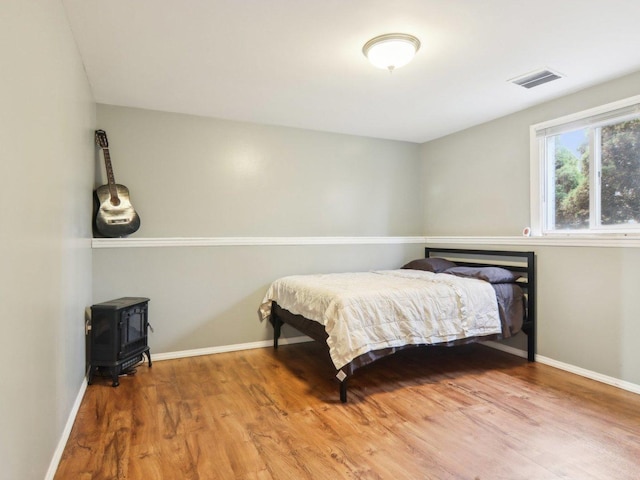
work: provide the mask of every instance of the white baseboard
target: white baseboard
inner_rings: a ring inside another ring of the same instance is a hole
[[[544,356],[536,355],[536,361],[566,371],[603,383],[628,391],[633,393],[640,394],[640,385],[629,382],[605,375],[552,359]]]
[[[579,367],[536,354],[534,359],[540,363],[587,378],[606,384],[634,393],[640,394],[640,385],[639,385]],[[490,347],[508,353],[522,357],[527,359],[527,352],[523,350],[512,347],[497,342],[489,341],[482,343]]]
[[[53,480],[68,440],[88,384],[86,378],[84,378],[81,385],[62,433],[46,474],[45,480]]]
[[[273,345],[273,340],[262,341],[247,343],[204,348],[155,354],[152,354],[152,361],[158,361],[183,358],[204,355],[223,353],[269,347]],[[289,337],[281,337],[278,341],[279,345],[283,345],[310,342],[314,340],[307,336]]]

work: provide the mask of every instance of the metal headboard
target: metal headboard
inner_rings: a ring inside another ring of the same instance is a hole
[[[446,258],[461,266],[496,266],[526,275],[526,281],[518,281],[517,284],[527,293],[526,300],[526,317],[523,324],[523,330],[527,335],[527,357],[529,361],[535,361],[536,339],[536,281],[535,252],[525,251],[487,250],[471,249],[425,247],[425,258],[441,257]],[[496,257],[510,259],[506,261],[494,259]]]

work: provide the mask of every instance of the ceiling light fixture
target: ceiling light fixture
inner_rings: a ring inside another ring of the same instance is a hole
[[[387,69],[391,72],[395,69],[403,66],[410,62],[419,49],[421,44],[418,38],[408,34],[396,33],[391,33],[378,36],[366,42],[362,49],[363,53],[376,68]]]

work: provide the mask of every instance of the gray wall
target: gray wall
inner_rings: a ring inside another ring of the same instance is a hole
[[[137,109],[98,105],[98,125],[107,131],[116,180],[129,188],[134,206],[142,218],[142,225],[135,237],[300,236],[413,235],[422,233],[419,177],[419,146],[415,144],[278,127]],[[107,183],[102,164],[97,163],[97,184]]]
[[[640,94],[640,73],[636,73],[422,145],[421,156],[423,163],[422,179],[425,215],[423,221],[425,234],[431,236],[501,236],[518,235],[529,222],[529,129],[530,125],[632,96]],[[538,316],[539,320],[538,353],[552,359],[640,385],[640,350],[633,345],[640,337],[640,309],[636,292],[640,291],[640,250],[633,248],[612,248],[527,246],[523,243],[519,249],[534,249],[538,255]],[[513,344],[523,346],[522,337]]]
[[[7,332],[0,340],[0,360],[4,366],[0,411],[0,464],[3,478],[43,478],[84,378],[84,308],[92,303],[123,295],[150,295],[154,353],[249,342],[268,338],[271,331],[257,320],[256,309],[270,280],[292,273],[392,268],[423,254],[421,244],[256,246],[135,248],[90,249],[91,188],[104,182],[102,163],[92,146],[96,109],[61,3],[56,0],[5,0],[0,5],[0,49],[3,65],[0,87],[0,179],[0,246],[2,253],[0,284],[0,319]],[[639,73],[419,147],[412,144],[102,106],[98,107],[99,126],[108,131],[117,179],[131,188],[133,201],[144,221],[137,237],[310,236],[514,235],[528,222],[528,125],[639,93]],[[636,339],[640,337],[637,302],[633,298],[639,287],[640,249],[538,247],[540,283],[540,354],[640,384]],[[487,179],[489,188],[480,188],[478,179]]]
[[[296,246],[245,246],[94,249],[94,300],[100,301],[127,295],[150,297],[150,321],[155,330],[150,337],[151,354],[255,342],[272,338],[272,328],[265,323],[259,322],[257,310],[270,283],[278,277],[294,274],[352,271],[365,271],[373,269],[397,268],[410,259],[423,256],[423,245],[300,245]],[[288,329],[282,333],[287,337],[301,335]]]
[[[275,237],[371,236],[380,237],[420,235],[422,227],[419,146],[415,144],[134,109],[98,105],[98,126],[107,132],[117,181],[130,189],[132,201],[143,222],[134,238],[165,237]],[[150,339],[152,354],[261,341],[272,335],[270,329],[258,321],[257,309],[270,282],[286,274],[393,268],[422,255],[421,244],[394,244],[391,240],[385,245],[328,245],[101,248],[93,250],[94,298],[96,302],[127,295],[151,297],[150,320],[155,330]],[[97,185],[105,181],[101,160],[97,158]]]
[[[0,237],[0,320],[2,327],[0,338],[0,363],[2,367],[0,402],[0,477],[8,479],[40,479],[44,477],[81,386],[84,375],[84,308],[91,304],[91,265],[90,230],[93,157],[92,137],[95,119],[95,105],[61,2],[57,0],[3,0],[0,4],[0,57],[3,63],[0,78]]]

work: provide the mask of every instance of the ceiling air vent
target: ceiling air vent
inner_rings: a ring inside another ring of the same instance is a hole
[[[553,81],[562,78],[562,75],[547,69],[526,74],[522,76],[509,80],[510,82],[528,89]]]

